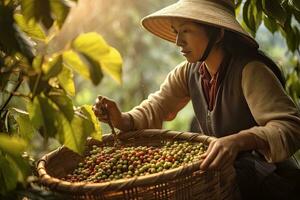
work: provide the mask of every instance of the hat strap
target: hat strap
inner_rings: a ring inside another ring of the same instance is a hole
[[[220,32],[218,31],[212,31],[214,32],[210,35],[208,43],[206,48],[202,56],[199,60],[201,62],[202,62],[206,60],[214,45],[218,34]]]

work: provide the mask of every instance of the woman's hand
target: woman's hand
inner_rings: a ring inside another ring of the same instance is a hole
[[[201,171],[202,170],[211,170],[220,169],[222,166],[233,163],[237,155],[240,150],[238,143],[235,139],[234,135],[230,135],[225,137],[212,139],[207,150],[204,154],[202,154],[200,158],[204,160],[203,161],[200,166]]]
[[[103,122],[108,123],[108,115],[109,115],[112,125],[117,128],[124,131],[131,130],[132,128],[132,124],[130,116],[126,113],[122,113],[118,107],[115,101],[103,96],[98,96],[94,105],[93,108],[94,113],[98,119],[98,120]]]

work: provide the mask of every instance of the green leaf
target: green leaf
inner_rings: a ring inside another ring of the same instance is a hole
[[[42,55],[37,55],[34,59],[32,65],[33,69],[37,71],[38,72],[42,71],[41,70],[44,58]]]
[[[85,110],[86,111],[85,114],[86,115],[93,126],[94,130],[91,134],[91,136],[95,139],[100,140],[98,141],[102,141],[102,133],[101,128],[99,124],[99,122],[92,109],[92,106],[90,105],[85,105],[83,106],[82,106]]]
[[[61,113],[65,116],[68,121],[72,121],[74,115],[73,104],[71,99],[62,92],[58,90],[53,90],[47,94],[47,96],[58,108]]]
[[[100,59],[101,59],[100,61],[102,69],[102,70],[112,77],[114,80],[120,84],[122,83],[122,58],[118,51],[115,49],[111,47],[109,50],[109,53],[102,55]]]
[[[283,27],[285,23],[285,22],[287,18],[287,14],[284,9],[281,5],[281,1],[279,0],[262,0],[262,6],[265,13],[272,18],[276,19]]]
[[[6,49],[7,54],[8,53],[12,53],[19,52],[26,56],[29,61],[31,62],[34,56],[33,49],[33,45],[29,40],[24,34],[24,33],[20,31],[18,27],[15,23],[13,17],[14,12],[14,8],[11,6],[6,6],[0,5],[0,25],[1,29],[6,31],[0,31],[0,41],[2,48]]]
[[[88,67],[86,66],[85,65],[80,58],[77,53],[71,50],[70,50],[63,53],[63,60],[65,65],[76,72],[81,75],[85,78],[89,79],[90,77]]]
[[[27,145],[26,141],[18,137],[14,136],[8,136],[8,135],[4,133],[0,133],[0,152],[2,152],[2,154],[6,155],[6,158],[10,164],[8,165],[11,167],[4,170],[8,172],[11,168],[12,169],[13,167],[14,171],[17,171],[17,178],[13,177],[11,177],[11,174],[4,174],[3,178],[5,179],[8,178],[11,182],[13,178],[14,179],[17,179],[22,182],[24,182],[29,173],[30,172],[28,163],[21,157],[22,153],[26,150]],[[0,164],[1,167],[3,165],[1,164]],[[1,153],[0,156],[1,158]]]
[[[38,40],[44,41],[46,38],[46,36],[44,32],[40,26],[40,25],[35,22],[34,19],[31,19],[26,22],[26,21],[23,16],[24,15],[19,14],[15,14],[14,17],[15,20],[18,25],[22,31],[26,33],[28,36]]]
[[[35,97],[32,103],[29,103],[27,108],[29,115],[31,121],[34,127],[45,137],[54,137],[57,131],[56,123],[57,124],[56,114],[58,111],[57,107],[44,95],[42,94],[40,95]]]
[[[291,6],[292,7],[293,7],[299,11],[300,11],[300,1],[298,0],[288,0],[288,2]]]
[[[246,25],[249,29],[253,37],[255,37],[256,32],[260,25],[262,21],[262,13],[260,1],[254,0],[249,0],[245,2],[243,9],[243,18]]]
[[[18,125],[18,133],[21,137],[27,141],[31,141],[33,135],[35,131],[34,127],[33,127],[29,118],[29,117],[28,113],[22,110],[20,110],[16,108],[11,108],[9,112],[13,117],[16,121]]]
[[[61,71],[63,67],[63,60],[62,55],[54,55],[54,56],[48,59],[48,61],[43,63],[42,68],[42,69],[44,73],[43,80],[47,80],[53,77],[58,75]]]
[[[235,0],[235,8],[237,8],[241,5],[242,1],[243,0]]]
[[[8,136],[8,135],[4,133],[0,133],[0,149],[1,151],[6,153],[12,156],[17,156],[21,155],[23,151],[25,151],[27,143],[22,139],[18,137],[14,137]]]
[[[297,11],[295,8],[293,11],[294,16],[298,23],[300,23],[300,11]]]
[[[1,185],[0,190],[0,194],[4,195],[10,191],[11,191],[16,188],[17,183],[18,179],[17,176],[18,172],[17,171],[5,157],[0,154],[0,183]]]
[[[101,68],[100,63],[96,61],[91,57],[90,57],[83,53],[78,52],[78,54],[81,59],[89,69],[90,75],[90,77],[94,85],[98,85],[102,79],[103,78],[103,74]]]
[[[289,25],[291,24],[286,24],[284,30],[286,35],[285,40],[286,38],[287,45],[290,51],[291,50],[293,53],[298,47],[299,49],[299,41],[298,37],[299,31],[296,27],[293,28]]]
[[[44,80],[41,78],[42,76],[41,72],[38,72],[37,74],[30,76],[29,77],[29,86],[32,93],[32,97],[34,97],[44,91],[48,91],[51,87],[48,83],[48,80]]]
[[[107,73],[115,80],[119,83],[121,83],[122,62],[122,58],[117,50],[109,46],[99,34],[92,32],[90,33],[83,34],[77,37],[72,43],[72,48],[81,54],[81,57],[89,67],[90,71],[90,76],[94,84],[99,83],[101,79],[100,75],[100,70],[96,68],[99,64],[103,71]],[[97,72],[97,74],[93,73]]]
[[[99,140],[101,140],[101,135],[100,128],[95,125],[93,120],[95,120],[95,119],[91,113],[92,112],[90,107],[81,107],[81,108],[77,110],[73,118],[71,123],[62,115],[60,115],[59,120],[60,124],[59,129],[59,137],[60,141],[64,143],[65,146],[76,152],[81,154],[83,153],[86,142],[87,137],[91,135]]]
[[[278,29],[279,27],[274,19],[271,18],[266,15],[264,15],[263,21],[264,19],[264,24],[269,31],[274,34]]]
[[[28,21],[33,18],[36,22],[40,22],[40,20],[47,29],[48,29],[52,26],[53,22],[51,15],[50,3],[49,0],[22,0],[21,3],[21,10],[24,17],[26,21]]]
[[[109,47],[103,38],[98,34],[94,32],[89,33],[83,34],[82,34],[77,37],[72,43],[71,45],[73,49],[74,49],[78,52],[82,53],[88,56],[97,61],[99,60],[101,55],[109,53]]]
[[[63,24],[70,10],[70,6],[67,4],[65,0],[51,0],[50,3],[51,10],[54,16],[57,21],[58,26],[61,27],[62,27]]]
[[[67,94],[71,96],[75,96],[75,87],[73,78],[73,74],[71,70],[64,66],[61,72],[58,76],[58,78],[60,86],[64,89]]]
[[[243,10],[243,20],[245,24],[249,30],[252,36],[256,35],[255,34],[253,24],[251,20],[250,21],[249,12],[251,16],[252,15],[251,10],[251,2],[252,1],[248,0],[244,3]]]

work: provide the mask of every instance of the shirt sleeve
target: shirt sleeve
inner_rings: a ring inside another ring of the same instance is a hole
[[[278,162],[286,159],[296,152],[300,147],[300,116],[299,111],[291,99],[286,93],[280,82],[271,70],[261,62],[255,61],[247,64],[244,69],[242,75],[242,89],[247,102],[254,118],[258,125],[247,130],[241,131],[242,132],[249,132],[254,134],[268,143],[269,147],[268,150],[260,151],[269,162]]]
[[[159,91],[156,92],[149,95],[147,99],[143,101],[140,105],[135,107],[131,111],[127,112],[131,115],[134,122],[134,129],[157,128],[161,128],[163,121],[168,121],[174,119],[179,111],[187,104],[190,99],[189,95],[188,84],[188,69],[190,66],[185,62],[176,66],[167,76],[167,77],[160,87]]]

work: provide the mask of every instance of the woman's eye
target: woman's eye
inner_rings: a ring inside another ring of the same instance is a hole
[[[185,33],[186,33],[190,30],[187,29],[184,29],[180,32]]]

